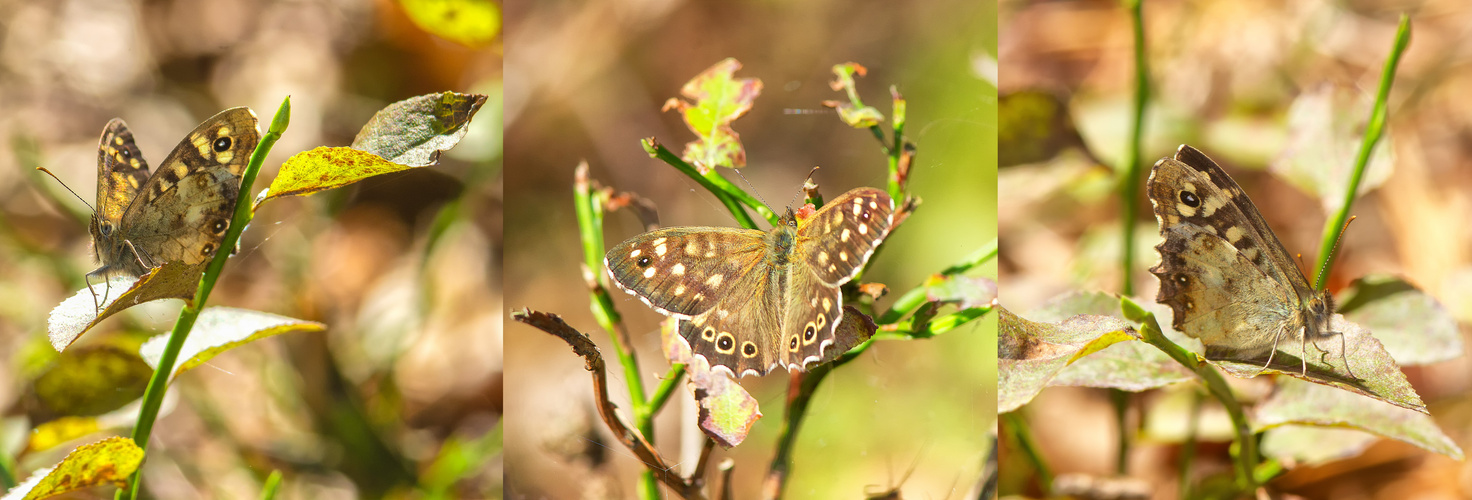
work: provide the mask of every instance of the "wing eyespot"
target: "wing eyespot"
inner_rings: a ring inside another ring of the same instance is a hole
[[[1181,191],[1179,196],[1180,201],[1190,207],[1195,208],[1201,206],[1201,200],[1195,193],[1188,191]]]
[[[229,150],[233,142],[230,137],[221,137],[212,142],[212,149],[217,153],[221,153]]]

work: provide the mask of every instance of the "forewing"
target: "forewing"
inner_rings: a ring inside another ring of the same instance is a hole
[[[1291,288],[1282,282],[1269,279],[1262,271],[1226,240],[1188,222],[1164,230],[1165,241],[1158,248],[1162,256],[1161,264],[1150,271],[1159,277],[1161,285],[1157,300],[1172,307],[1174,329],[1202,340],[1211,359],[1253,360],[1269,353],[1277,342],[1300,335],[1298,303]]]
[[[796,254],[799,260],[806,263],[820,282],[833,286],[838,286],[854,277],[890,230],[893,222],[894,202],[883,190],[865,187],[852,190],[827,203],[811,217],[801,222],[797,232]]]
[[[663,314],[686,319],[711,309],[723,296],[734,295],[749,299],[749,290],[735,287],[756,268],[766,254],[762,231],[734,228],[698,227],[673,227],[645,233],[618,244],[606,253],[604,261],[605,268],[618,286]]]
[[[177,146],[144,185],[123,216],[121,229],[123,237],[147,264],[154,266],[174,260],[196,263],[213,256],[232,217],[239,190],[240,176],[259,140],[257,117],[247,107],[237,107],[219,113],[199,125]],[[125,266],[136,267],[137,258],[130,252],[121,256]]]
[[[1234,246],[1240,254],[1273,280],[1292,286],[1298,297],[1309,298],[1314,292],[1293,259],[1245,193],[1225,172],[1203,153],[1187,145],[1181,145],[1173,159],[1162,159],[1152,171],[1150,193],[1158,217],[1163,224],[1175,220],[1186,221],[1208,229]],[[1165,174],[1181,177],[1182,182],[1175,184],[1201,197],[1201,207],[1189,207],[1180,200],[1180,192],[1169,185],[1152,182],[1158,172],[1163,170]]]

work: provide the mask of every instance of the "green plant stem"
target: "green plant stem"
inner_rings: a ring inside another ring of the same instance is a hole
[[[657,413],[668,401],[675,391],[679,386],[679,382],[683,380],[686,364],[674,364],[670,368],[650,398],[649,405],[653,413]]]
[[[652,412],[646,398],[637,358],[630,339],[609,293],[602,265],[604,243],[602,238],[604,194],[591,192],[587,176],[587,164],[579,165],[575,174],[574,199],[580,237],[584,253],[584,270],[589,273],[590,309],[599,325],[608,333],[623,372],[631,403],[630,409],[636,428],[650,444],[654,443]],[[645,469],[639,477],[638,489],[642,498],[659,498],[658,482],[652,471]]]
[[[1141,323],[1140,333],[1143,340],[1159,349],[1202,379],[1209,393],[1223,405],[1231,420],[1237,436],[1237,464],[1235,472],[1239,488],[1247,492],[1255,489],[1257,484],[1254,474],[1258,461],[1255,436],[1245,416],[1244,410],[1222,375],[1194,353],[1185,349],[1171,341],[1164,335],[1153,314],[1145,311],[1128,298],[1121,298],[1121,305],[1124,316],[1131,321]]]
[[[1118,389],[1110,389],[1109,392],[1111,405],[1114,410],[1115,424],[1120,433],[1116,457],[1116,474],[1122,476],[1128,475],[1128,462],[1132,441],[1132,433],[1128,421],[1128,412],[1130,397],[1128,392]]]
[[[928,292],[931,282],[927,281],[905,292],[891,304],[890,308],[874,320],[877,324],[884,325],[897,323],[901,319],[913,313],[928,302]],[[993,239],[966,256],[956,263],[940,271],[940,276],[952,276],[963,273],[996,257],[998,253],[998,245],[997,240]]]
[[[273,500],[277,496],[282,478],[282,473],[278,470],[273,470],[264,483],[262,489],[260,500]]]
[[[1053,490],[1052,485],[1054,478],[1052,471],[1033,438],[1026,420],[1016,411],[1001,414],[1004,428],[1016,447],[1034,468],[1039,482],[1039,486],[1046,495]]]
[[[242,232],[253,216],[250,193],[260,169],[272,147],[289,125],[290,115],[290,100],[289,95],[280,106],[267,131],[258,144],[242,174],[240,191],[241,195],[237,199],[233,218],[213,258],[206,268],[192,302],[186,304],[181,310],[153,375],[146,389],[132,437],[139,447],[147,449],[150,436],[181,349],[210,294],[231,252],[226,250],[235,248]],[[140,490],[141,468],[133,476],[131,489],[119,489],[117,497],[121,499],[136,498]]]
[[[903,185],[901,181],[899,167],[905,148],[904,129],[906,124],[907,102],[895,86],[891,86],[892,108],[893,146],[887,149],[888,161],[888,192],[894,200],[904,200]]]
[[[1141,178],[1140,163],[1145,111],[1150,95],[1149,73],[1147,64],[1143,23],[1142,0],[1124,0],[1130,11],[1134,46],[1135,80],[1131,129],[1122,166],[1121,200],[1123,204],[1122,233],[1122,279],[1121,294],[1125,296],[1133,296],[1133,265],[1135,253],[1134,224],[1138,214],[1138,204]]]
[[[766,489],[770,498],[780,498],[787,479],[791,474],[792,451],[812,397],[819,385],[833,369],[834,364],[830,363],[818,366],[806,373],[793,374],[802,379],[795,385],[796,391],[789,391],[785,417],[778,439],[776,449],[768,472]]]
[[[780,217],[768,207],[719,175],[713,170],[707,174],[701,174],[697,169],[651,138],[640,141],[648,155],[674,167],[709,191],[721,201],[742,226],[751,229],[758,229],[755,221],[741,208],[742,204],[749,206],[772,225],[780,224]]]
[[[18,483],[15,475],[13,459],[7,454],[0,454],[0,487],[7,491],[15,487]]]
[[[1340,208],[1326,224],[1321,241],[1315,285],[1316,290],[1325,291],[1329,271],[1335,258],[1334,248],[1348,220],[1350,210],[1357,195],[1362,178],[1374,149],[1382,137],[1388,113],[1388,97],[1401,56],[1407,48],[1411,38],[1411,26],[1407,15],[1402,13],[1394,44],[1383,69],[1377,94],[1367,126],[1358,151],[1355,165]]]

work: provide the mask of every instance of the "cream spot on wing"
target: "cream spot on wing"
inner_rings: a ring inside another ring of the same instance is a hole
[[[1214,226],[1206,226],[1205,229],[1208,233],[1214,234],[1218,234],[1217,228]]]
[[[676,263],[671,269],[671,273],[675,276],[683,276],[685,271],[685,266],[681,263]]]
[[[1258,250],[1254,247],[1250,247],[1245,249],[1241,250],[1241,254],[1245,257],[1251,261],[1256,261],[1258,258]]]
[[[831,272],[836,272],[836,265],[832,264],[830,264],[827,269],[828,272],[833,273]]]
[[[844,228],[840,235],[840,242],[847,242],[851,234],[849,228]]]
[[[848,262],[848,255],[846,251],[840,251],[839,254],[839,260],[844,262]]]
[[[182,179],[189,173],[189,169],[187,165],[182,162],[179,162],[174,165],[173,169],[176,179]]]
[[[651,278],[656,274],[657,268],[655,267],[650,267],[642,274],[646,278]]]
[[[869,204],[870,208],[873,209],[877,209],[878,207],[877,201],[871,200]]]
[[[693,256],[699,255],[699,246],[697,242],[693,241],[688,242],[684,249],[686,255]]]
[[[136,177],[130,177],[132,176],[126,178],[130,186],[135,189],[139,188],[139,182]]]
[[[730,314],[729,310],[722,309],[718,309],[715,314],[718,319],[723,319],[727,318]]]
[[[827,310],[831,309],[832,304],[831,299],[824,297],[826,298],[823,298],[821,302],[822,302],[823,310]]]
[[[853,214],[857,216],[862,213],[862,208],[863,210],[862,204],[860,200],[856,200],[853,209]]]
[[[636,258],[642,254],[642,249],[637,249],[636,247],[630,254],[630,258]]]
[[[829,260],[828,252],[824,251],[820,251],[818,255],[817,259],[820,264],[827,264]]]
[[[862,235],[866,235],[868,231],[868,226],[866,225],[862,225],[862,224],[858,226],[858,233]]]
[[[1230,242],[1234,244],[1244,236],[1244,231],[1238,226],[1234,226],[1228,228],[1223,236]]]
[[[655,245],[659,245],[664,244],[667,240],[667,238],[663,237],[657,239],[652,241],[651,244]]]
[[[661,243],[655,247],[654,252],[656,255],[661,257],[664,256],[667,251],[667,247]],[[662,242],[663,238],[660,239]]]
[[[692,300],[697,302],[702,301],[704,297],[703,293],[696,293],[693,297],[692,295]]]
[[[1228,203],[1228,197],[1218,196],[1203,196],[1202,210],[1201,211],[1203,216],[1211,217],[1216,210],[1224,206]]]
[[[124,145],[125,142],[121,136],[115,136],[114,141],[116,145],[120,146]]]
[[[673,294],[677,296],[683,295],[686,291],[686,287],[682,284],[681,285],[677,285],[673,291]]]
[[[724,274],[712,274],[705,282],[705,284],[710,287],[713,288],[719,287],[722,283],[724,278]]]

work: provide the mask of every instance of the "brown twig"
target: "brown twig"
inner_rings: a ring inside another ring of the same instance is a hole
[[[584,334],[566,324],[561,318],[554,314],[523,309],[512,314],[515,320],[544,331],[565,341],[572,347],[575,353],[586,360],[586,369],[591,372],[598,411],[605,424],[618,440],[634,453],[637,458],[662,482],[682,498],[691,499],[705,499],[696,483],[680,476],[667,465],[652,446],[636,431],[623,422],[616,412],[617,407],[608,397],[605,363],[596,345]]]

